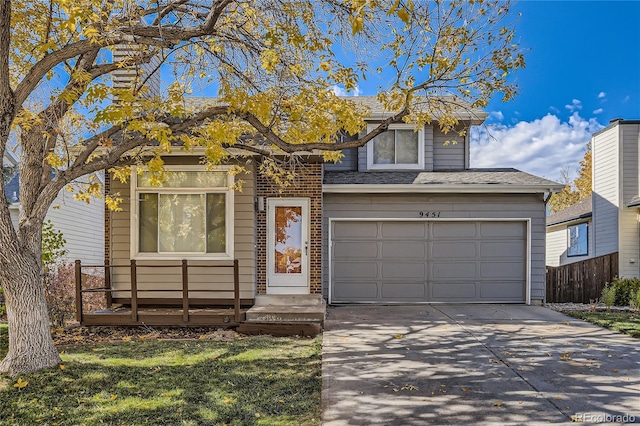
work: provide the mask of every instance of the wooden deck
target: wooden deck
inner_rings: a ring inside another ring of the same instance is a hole
[[[161,326],[206,327],[236,327],[245,319],[247,309],[240,309],[239,315],[236,320],[236,313],[234,308],[190,308],[186,314],[181,308],[169,308],[138,307],[135,321],[133,317],[133,310],[127,306],[122,307],[106,309],[101,311],[84,313],[82,325],[93,326],[134,326],[138,325]]]

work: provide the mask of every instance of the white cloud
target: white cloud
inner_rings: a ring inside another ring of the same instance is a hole
[[[361,90],[357,85],[354,90],[350,91],[346,91],[343,87],[336,85],[332,85],[331,90],[338,96],[358,96],[361,94]]]
[[[600,92],[597,97],[601,99],[606,97],[606,93],[604,92]]]
[[[604,111],[603,108],[599,108],[595,110],[592,113],[595,115],[600,114]]]
[[[587,119],[580,117],[578,113],[574,112],[567,122],[562,122],[557,116],[549,114],[542,118],[529,122],[522,121],[514,125],[495,124],[484,127],[475,127],[471,133],[471,168],[512,167],[539,176],[554,180],[560,179],[562,168],[568,165],[572,169],[577,168],[579,161],[583,158],[587,142],[591,139],[592,133],[602,128],[595,118]]]
[[[574,112],[582,109],[582,105],[581,101],[577,99],[573,99],[571,104],[565,105],[565,108],[571,112]]]
[[[491,111],[488,117],[494,121],[496,121],[500,122],[504,120],[504,116],[502,112],[500,111]]]
[[[560,111],[557,107],[553,106],[550,106],[549,108],[552,112],[556,114],[560,113]]]

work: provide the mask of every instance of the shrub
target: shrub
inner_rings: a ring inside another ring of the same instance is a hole
[[[614,304],[617,306],[629,306],[632,293],[640,291],[640,279],[636,278],[620,278],[616,277],[611,284],[615,289],[615,299]]]
[[[73,264],[61,264],[53,271],[48,273],[44,281],[46,298],[51,322],[54,326],[64,326],[65,321],[73,319],[75,314],[75,269]],[[106,308],[105,295],[101,292],[85,293],[83,296],[83,306],[85,311],[94,311]],[[83,288],[95,288],[104,286],[104,279],[98,276],[83,274],[82,278],[84,283]]]
[[[614,285],[607,283],[602,290],[601,299],[602,303],[604,303],[608,310],[614,305],[616,297],[616,289]]]
[[[632,291],[630,296],[630,300],[629,302],[630,306],[636,310],[640,310],[640,290],[636,290],[638,291]]]

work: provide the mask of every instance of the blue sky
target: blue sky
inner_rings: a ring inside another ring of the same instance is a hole
[[[490,113],[486,128],[473,134],[471,167],[512,167],[557,181],[563,168],[575,176],[591,134],[605,126],[614,118],[640,119],[640,1],[556,1],[533,0],[517,2],[512,10],[514,17],[521,13],[516,29],[517,36],[522,47],[526,49],[526,68],[518,71],[512,76],[520,87],[520,93],[515,100],[504,104],[497,95],[485,110]],[[360,95],[375,95],[375,84],[368,85],[366,81],[359,86]]]

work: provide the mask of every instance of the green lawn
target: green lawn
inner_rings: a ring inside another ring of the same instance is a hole
[[[96,424],[123,425],[161,424],[176,425],[320,425],[321,363],[321,339],[276,338],[260,336],[234,338],[230,341],[217,341],[206,338],[187,340],[163,340],[156,335],[139,337],[135,335],[109,342],[105,341],[64,347],[62,353],[63,369],[53,369],[21,377],[28,384],[22,388],[14,387],[18,379],[0,376],[0,425],[92,425]],[[7,326],[0,324],[0,356],[4,356],[7,349]]]
[[[621,312],[583,312],[574,311],[570,312],[566,312],[566,314],[576,318],[582,319],[595,324],[630,335],[633,337],[640,338],[640,313],[636,312],[623,311]]]

